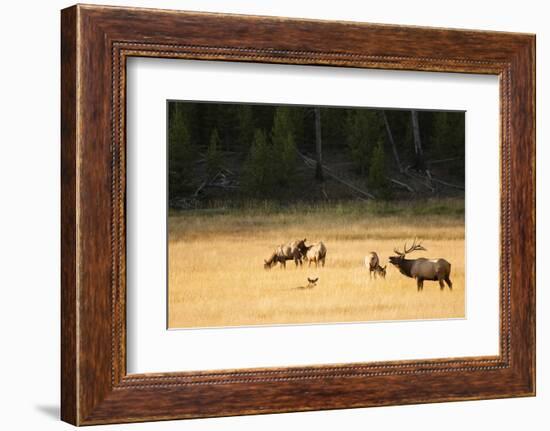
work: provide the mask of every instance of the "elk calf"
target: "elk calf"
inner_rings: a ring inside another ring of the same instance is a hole
[[[315,287],[319,278],[312,279],[308,277],[308,279],[307,277],[308,283],[307,288],[311,288]]]
[[[373,251],[369,255],[365,257],[365,265],[369,270],[369,277],[372,278],[372,274],[374,271],[374,278],[376,279],[378,273],[381,277],[385,279],[386,274],[386,270],[387,264],[383,267],[380,266],[380,261],[377,253]]]

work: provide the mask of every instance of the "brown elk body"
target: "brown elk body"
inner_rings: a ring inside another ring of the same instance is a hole
[[[438,281],[442,291],[446,283],[450,290],[452,290],[452,283],[450,279],[451,265],[448,261],[442,258],[434,259],[421,258],[415,259],[405,259],[406,254],[416,250],[427,250],[415,241],[411,248],[404,247],[403,253],[395,249],[394,250],[397,256],[391,256],[389,259],[392,264],[398,268],[402,275],[416,279],[417,283],[417,290],[422,291],[424,280],[434,281]]]
[[[316,244],[308,247],[306,253],[304,257],[308,262],[308,266],[311,266],[312,261],[317,268],[320,263],[324,268],[325,262],[326,257],[327,249],[323,242],[320,242]]]
[[[264,269],[270,269],[278,263],[280,263],[282,268],[286,268],[286,260],[294,260],[296,267],[301,266],[303,257],[307,251],[307,247],[305,244],[306,239],[294,241],[278,246],[267,260],[264,260]]]
[[[385,279],[386,274],[386,270],[387,264],[383,268],[380,264],[380,260],[376,252],[371,252],[370,255],[365,257],[365,265],[369,270],[369,277],[372,278],[372,274],[374,271],[374,276],[375,280],[378,274]]]

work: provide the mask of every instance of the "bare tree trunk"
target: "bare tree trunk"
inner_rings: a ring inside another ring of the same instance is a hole
[[[321,125],[321,115],[319,106],[314,108],[315,120],[315,126],[316,148],[316,171],[315,176],[318,181],[323,181],[324,177],[323,178],[322,159],[322,148]]]
[[[403,171],[400,160],[399,156],[393,136],[387,118],[386,114],[384,110],[381,111],[387,134],[391,145],[394,158],[395,162],[400,173],[404,172]]]
[[[420,135],[418,116],[417,110],[411,110],[411,116],[413,131],[416,160],[415,164],[417,169],[424,172],[431,183],[431,173],[427,167],[424,159],[423,152]]]
[[[412,124],[414,141],[415,152],[416,156],[421,158],[423,153],[422,148],[419,129],[418,114],[416,110],[412,110],[411,113]]]

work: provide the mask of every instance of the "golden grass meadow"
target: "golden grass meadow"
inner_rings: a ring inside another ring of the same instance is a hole
[[[267,204],[235,209],[225,208],[171,212],[169,216],[168,328],[214,327],[426,319],[461,318],[465,316],[465,266],[463,200],[438,201],[429,202],[381,204],[375,203],[351,203],[309,206],[301,204],[285,208],[274,208]],[[446,258],[452,264],[451,277],[453,288],[441,291],[437,282],[425,281],[423,291],[417,292],[415,280],[402,275],[387,261],[395,246],[401,249],[405,241],[411,242],[414,237],[420,238],[427,251],[416,251],[408,257]],[[303,267],[296,268],[294,262],[288,260],[286,269],[276,267],[265,271],[263,263],[277,245],[304,237],[309,245],[323,240],[327,248],[326,266],[317,268],[305,262]],[[377,252],[383,265],[388,265],[386,279],[371,279],[363,260],[372,250]],[[320,279],[315,287],[306,289],[308,277]]]

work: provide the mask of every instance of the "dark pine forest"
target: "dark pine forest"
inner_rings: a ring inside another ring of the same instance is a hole
[[[274,201],[280,204],[361,200],[411,200],[454,197],[463,198],[465,178],[465,113],[461,112],[300,106],[292,105],[283,106],[218,103],[172,102],[168,103],[168,179],[170,207],[178,209],[199,208],[228,203],[236,204],[253,201]]]

